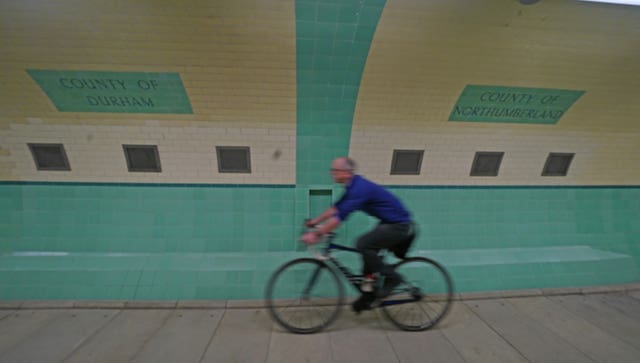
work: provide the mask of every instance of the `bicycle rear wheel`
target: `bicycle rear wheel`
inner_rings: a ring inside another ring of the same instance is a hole
[[[334,321],[337,317],[344,299],[344,289],[337,274],[322,261],[310,258],[302,258],[288,262],[275,271],[268,283],[265,292],[265,301],[269,312],[275,321],[288,330],[295,333],[313,333],[321,330]]]
[[[401,274],[405,281],[393,294],[381,303],[383,312],[395,325],[404,330],[413,331],[420,331],[430,329],[443,319],[451,307],[453,299],[453,284],[448,272],[438,263],[428,258],[420,257],[412,257],[404,260],[395,265],[395,271]]]

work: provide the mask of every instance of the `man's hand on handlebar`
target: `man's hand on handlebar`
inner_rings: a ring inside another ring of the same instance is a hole
[[[301,241],[307,245],[310,245],[315,244],[321,241],[321,237],[315,230],[304,233],[301,237],[300,240]]]

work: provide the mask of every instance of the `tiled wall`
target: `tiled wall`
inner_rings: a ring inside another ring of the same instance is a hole
[[[1,4],[3,56],[0,62],[4,87],[0,90],[0,179],[7,180],[108,181],[182,183],[214,183],[327,185],[330,181],[325,169],[333,156],[349,153],[361,163],[363,173],[382,183],[410,185],[497,185],[559,184],[564,185],[637,185],[640,176],[639,159],[640,129],[637,122],[640,106],[635,100],[640,81],[636,76],[640,49],[636,44],[639,9],[570,2],[541,2],[532,6],[498,0],[481,5],[461,1],[437,2],[392,1],[271,1],[242,0],[211,3],[157,4],[148,8],[129,6],[117,1],[110,7],[91,1],[74,5],[42,1]],[[58,112],[25,70],[30,69],[94,70],[179,73],[194,111],[193,115],[82,113]],[[555,125],[482,124],[446,121],[457,98],[468,83],[581,90],[586,92]],[[69,173],[36,173],[25,142],[67,143],[73,170]],[[254,173],[243,176],[219,174],[211,152],[217,143],[252,147]],[[159,145],[163,174],[126,173],[120,145],[127,142]],[[388,175],[393,148],[425,149],[422,174],[417,177]],[[474,151],[506,151],[499,178],[467,178]],[[576,152],[570,175],[565,178],[540,178],[539,172],[548,152]],[[72,28],[68,25],[78,18],[88,19]]]
[[[631,132],[573,130],[559,130],[542,126],[529,127],[489,124],[467,125],[462,129],[455,125],[439,124],[426,124],[414,130],[397,130],[396,126],[371,126],[363,122],[352,131],[351,155],[360,163],[360,171],[385,184],[424,185],[635,185],[638,178],[640,155],[637,151],[640,144],[640,133]],[[420,175],[393,175],[389,174],[394,149],[409,149],[424,150]],[[470,177],[471,167],[476,151],[495,151],[504,153],[497,177]],[[575,153],[567,177],[541,176],[547,157],[550,152]],[[610,160],[605,165],[604,160]]]
[[[104,4],[98,1],[53,3],[39,0],[31,2],[3,2],[0,6],[0,36],[4,40],[0,65],[3,84],[0,95],[0,180],[112,181],[127,182],[295,184],[296,73],[294,3],[286,0],[265,2],[249,0],[214,2],[161,3],[133,6],[124,0]],[[194,114],[139,114],[59,112],[29,75],[27,69],[111,71],[118,72],[169,72],[180,74]],[[39,173],[34,170],[26,142],[66,143],[72,171],[68,173]],[[121,145],[128,142],[159,145],[163,174],[139,174],[126,172]],[[251,146],[254,174],[230,177],[217,173],[214,150],[220,144],[224,146]]]
[[[0,62],[0,278],[0,299],[260,299],[268,273],[283,261],[304,254],[296,240],[301,221],[326,203],[312,195],[340,196],[341,187],[329,183],[329,160],[347,152],[358,161],[360,173],[390,187],[409,205],[422,229],[413,253],[431,256],[444,263],[453,273],[458,291],[589,285],[639,280],[640,138],[638,90],[640,9],[571,2],[545,1],[526,7],[516,1],[302,0],[236,0],[209,2],[190,1],[135,4],[125,1],[41,2],[3,2],[0,6],[0,38],[4,40]],[[130,114],[58,112],[25,70],[30,69],[179,73],[194,114]],[[586,92],[555,125],[538,125],[447,122],[454,103],[467,84],[570,89]],[[69,172],[36,172],[26,142],[64,143],[71,165]],[[163,173],[128,173],[121,144],[158,144]],[[218,173],[214,146],[251,146],[252,174]],[[393,149],[425,149],[420,176],[389,175]],[[498,177],[469,177],[474,151],[505,151]],[[576,152],[567,177],[540,177],[548,152]],[[374,221],[359,213],[341,227],[339,241],[348,243]],[[358,260],[348,256],[349,265],[358,266]]]
[[[353,117],[361,79],[369,51],[370,45],[386,0],[363,0],[323,1],[297,0],[296,5],[297,103],[297,183],[301,185],[332,183],[327,170],[333,158],[348,154]]]
[[[117,299],[210,298],[240,298],[247,295],[248,284],[253,288],[255,276],[264,275],[265,261],[282,260],[282,254],[295,248],[292,218],[294,207],[294,188],[290,186],[197,185],[36,183],[32,184],[8,183],[0,185],[1,240],[0,272],[3,298],[113,298]]]
[[[640,178],[640,122],[640,103],[634,101],[640,87],[640,77],[629,76],[629,70],[639,71],[640,48],[636,45],[640,32],[636,25],[640,19],[640,8],[569,1],[543,1],[531,6],[523,6],[517,1],[472,2],[468,1],[393,1],[387,3],[381,15],[362,78],[353,125],[350,153],[360,162],[362,172],[385,184],[424,185],[476,185],[637,185]],[[449,116],[462,90],[469,84],[585,90],[584,94],[555,125],[529,125],[502,123],[472,123],[448,122]],[[393,149],[413,149],[426,150],[420,176],[389,176]],[[505,151],[498,178],[469,178],[474,151]],[[576,152],[567,178],[544,178],[540,176],[548,152]]]
[[[269,273],[286,260],[308,254],[296,250],[299,219],[294,212],[296,190],[289,186],[137,185],[93,184],[0,184],[0,295],[7,299],[260,299]],[[640,273],[639,227],[636,216],[640,214],[640,188],[459,187],[399,187],[390,188],[408,204],[419,224],[420,233],[411,254],[433,257],[446,265],[452,274],[458,291],[513,289],[623,283],[637,280]],[[339,242],[348,243],[374,221],[356,214],[340,232]],[[350,254],[338,253],[356,271],[360,263]]]
[[[71,125],[49,125],[42,123],[13,124],[1,133],[4,139],[3,146],[11,157],[14,167],[3,170],[5,179],[51,181],[174,183],[271,184],[295,184],[295,130],[289,126],[249,124],[236,124],[232,126],[219,123],[198,126],[193,124],[179,125],[166,125],[158,121],[146,121],[141,126],[123,125],[118,126],[96,125],[75,126]],[[43,172],[36,169],[27,143],[45,143],[53,141],[63,144],[72,170],[65,172]],[[157,145],[162,169],[162,173],[129,173],[122,144],[142,145],[146,144]],[[250,146],[251,174],[219,173],[215,146]]]
[[[106,253],[119,252],[252,252],[281,251],[291,247],[293,243],[284,241],[282,236],[291,234],[291,213],[294,203],[292,186],[195,185],[187,184],[166,185],[146,184],[120,184],[60,183],[12,184],[2,184],[4,225],[15,240],[7,240],[2,246],[10,251],[57,251]]]

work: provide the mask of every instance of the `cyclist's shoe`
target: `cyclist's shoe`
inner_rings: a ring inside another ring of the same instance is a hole
[[[372,302],[375,301],[375,297],[374,293],[370,292],[364,292],[358,299],[353,302],[352,306],[352,310],[357,314],[365,310],[369,310],[372,308],[371,305]]]
[[[384,284],[377,292],[377,298],[383,298],[388,297],[393,291],[396,287],[403,283],[402,277],[398,274],[394,272],[394,273],[389,275],[385,277]]]

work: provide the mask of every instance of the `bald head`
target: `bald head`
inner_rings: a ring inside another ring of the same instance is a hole
[[[336,166],[338,168],[348,170],[354,172],[356,167],[356,165],[353,159],[346,157],[340,157],[333,160],[332,166]]]
[[[355,172],[356,165],[352,158],[344,157],[340,157],[333,160],[331,167],[331,173],[333,178],[335,182],[343,184],[348,184]]]

